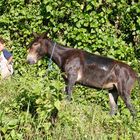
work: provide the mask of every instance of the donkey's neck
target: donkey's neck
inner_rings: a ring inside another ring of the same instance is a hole
[[[46,40],[46,45],[48,49],[47,48],[47,53],[49,57],[52,57],[52,60],[60,67],[61,67],[63,59],[62,59],[65,53],[68,49],[69,49],[71,48],[66,48],[56,43],[54,43],[54,42],[50,40]]]

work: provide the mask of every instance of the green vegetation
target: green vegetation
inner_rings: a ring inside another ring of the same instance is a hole
[[[65,85],[58,68],[55,64],[45,77],[44,76],[48,67],[48,58],[43,59],[33,66],[26,65],[26,48],[32,39],[32,31],[40,33],[48,31],[48,36],[57,42],[70,47],[79,48],[91,52],[111,57],[119,60],[124,61],[130,65],[139,73],[140,44],[140,3],[136,0],[129,1],[127,0],[105,0],[101,1],[91,0],[41,0],[0,0],[0,35],[7,40],[7,46],[14,55],[14,63],[15,73],[12,78],[0,82],[0,139],[12,140],[19,139],[19,140],[26,139],[35,139],[40,140],[44,139],[53,140],[57,139],[62,140],[98,140],[115,139],[125,140],[123,139],[132,140],[130,139],[139,140],[140,138],[140,102],[140,89],[137,84],[132,92],[132,101],[137,111],[137,119],[133,121],[131,116],[128,110],[119,98],[119,111],[117,115],[113,117],[108,116],[109,110],[108,95],[106,91],[99,91],[78,85],[74,89],[72,102],[67,102],[65,99],[65,95],[63,90]]]

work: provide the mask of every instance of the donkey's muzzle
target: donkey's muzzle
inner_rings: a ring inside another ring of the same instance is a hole
[[[27,59],[27,63],[30,64],[35,64],[35,61],[32,59]]]

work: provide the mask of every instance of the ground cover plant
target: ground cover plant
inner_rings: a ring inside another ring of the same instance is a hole
[[[47,31],[50,38],[62,44],[70,47],[83,49],[90,52],[106,56],[120,60],[130,65],[139,73],[140,41],[140,3],[136,0],[129,1],[125,0],[107,0],[103,1],[89,0],[74,0],[70,1],[46,0],[38,1],[40,0],[0,0],[0,35],[7,40],[7,48],[14,54],[14,66],[15,72],[12,78],[0,82],[0,139],[60,139],[65,140],[82,139],[86,140],[93,139],[115,139],[132,139],[136,140],[140,139],[140,102],[140,89],[137,82],[132,92],[132,101],[137,111],[137,118],[133,122],[131,115],[120,98],[118,103],[119,111],[117,115],[111,118],[108,113],[109,112],[108,93],[104,90],[98,91],[96,90],[77,85],[74,90],[72,103],[65,100],[64,87],[64,82],[58,67],[54,64],[51,65],[47,57],[33,66],[26,65],[26,53],[28,45],[32,39],[32,31],[40,33]]]

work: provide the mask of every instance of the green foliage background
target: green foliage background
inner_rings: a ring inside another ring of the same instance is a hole
[[[33,31],[39,33],[48,32],[48,36],[58,43],[71,47],[80,49],[114,58],[119,60],[124,61],[130,65],[139,73],[140,43],[140,2],[136,0],[55,0],[0,0],[0,36],[7,40],[7,46],[14,56],[14,64],[15,74],[12,79],[2,82],[0,88],[1,95],[0,106],[0,137],[7,139],[33,139],[39,138],[62,139],[113,139],[139,139],[140,137],[139,132],[140,124],[139,120],[132,122],[130,115],[121,100],[119,104],[120,114],[114,118],[110,118],[107,113],[109,110],[107,91],[98,91],[79,86],[76,87],[74,93],[74,101],[71,103],[65,103],[63,91],[64,83],[56,64],[51,72],[44,79],[43,77],[48,66],[48,58],[38,62],[37,64],[32,67],[26,64],[26,48],[33,38],[31,34]],[[140,97],[138,93],[138,88],[136,87],[132,95],[133,103],[138,111],[138,118],[140,117],[139,110],[139,102]],[[56,123],[51,123],[52,116],[58,112],[58,119]]]

